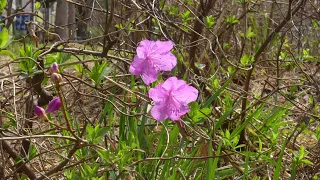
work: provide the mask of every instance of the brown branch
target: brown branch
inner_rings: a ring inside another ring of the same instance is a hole
[[[207,16],[210,11],[211,8],[213,8],[215,1],[216,0],[208,0],[207,3],[204,3],[203,0],[199,1],[201,2],[198,8],[198,12],[200,12],[200,20]],[[191,40],[190,40],[192,44],[200,39],[198,34],[201,34],[204,27],[202,22],[198,20],[195,20],[193,28],[194,30],[192,34]],[[195,65],[195,58],[197,47],[195,46],[191,46],[189,53],[190,65],[191,68],[198,76],[200,73],[198,69]]]
[[[46,178],[53,174],[58,172],[62,170],[68,163],[71,159],[75,152],[80,148],[82,147],[78,146],[81,144],[76,144],[69,152],[65,160],[63,161],[58,165],[57,166],[46,173],[35,179],[37,180],[41,180]]]
[[[19,156],[17,152],[13,150],[13,149],[7,141],[1,140],[0,141],[1,143],[2,141],[2,145],[5,151],[9,154],[12,159],[17,160],[21,160],[24,159],[20,156]],[[28,178],[32,179],[36,179],[36,176],[32,170],[23,162],[19,163],[17,170],[22,171],[20,172],[24,172],[24,174],[28,176]],[[2,138],[2,136],[0,133],[0,138]]]
[[[108,18],[108,13],[106,13],[106,19],[104,31],[103,48],[102,56],[106,56],[108,52],[112,47],[112,46],[116,44],[117,40],[111,40],[110,36],[108,34],[110,27],[111,27],[114,14],[115,5],[114,0],[111,0],[110,3],[110,15]],[[107,0],[107,5],[109,4]]]

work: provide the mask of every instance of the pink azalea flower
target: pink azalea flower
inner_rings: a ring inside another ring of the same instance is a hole
[[[188,103],[196,100],[198,96],[198,90],[191,86],[187,85],[185,81],[179,80],[175,77],[169,77],[165,82],[161,83],[154,88],[151,88],[149,92],[149,97],[156,103],[151,110],[151,114],[156,120],[161,121],[167,119],[168,117],[172,120],[179,120],[181,116],[189,112],[190,108],[189,109]]]
[[[176,66],[177,62],[176,58],[170,51],[173,47],[172,41],[158,41],[144,40],[139,43],[139,45],[136,50],[137,54],[134,58],[133,62],[131,63],[129,71],[135,75],[141,75],[144,82],[147,85],[157,80],[159,71],[170,71]]]

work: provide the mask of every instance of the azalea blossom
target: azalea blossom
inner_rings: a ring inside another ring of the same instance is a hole
[[[187,85],[184,80],[180,80],[175,77],[169,77],[165,82],[161,83],[154,88],[151,88],[149,92],[149,96],[155,103],[151,110],[151,114],[156,120],[161,121],[169,118],[174,121],[180,119],[180,117],[189,112],[190,108],[189,109],[188,103],[196,100],[198,96],[198,90],[191,86]]]
[[[129,72],[135,75],[141,75],[142,79],[146,85],[148,85],[153,82],[157,80],[159,71],[170,71],[177,65],[177,60],[175,56],[170,52],[173,47],[172,41],[158,41],[144,40],[139,43],[139,45],[136,50],[137,54],[134,57],[134,59],[130,66]]]

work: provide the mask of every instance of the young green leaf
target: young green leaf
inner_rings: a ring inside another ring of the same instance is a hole
[[[40,9],[41,5],[41,3],[40,2],[36,2],[35,5],[35,9],[38,10]]]
[[[7,28],[3,28],[1,32],[0,33],[0,48],[3,48],[7,43],[9,39],[9,36]]]

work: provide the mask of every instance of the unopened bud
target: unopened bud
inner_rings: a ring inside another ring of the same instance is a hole
[[[35,106],[34,113],[40,118],[44,117],[45,115],[46,117],[46,112],[45,111],[42,107],[38,106]]]
[[[57,63],[55,62],[51,64],[50,68],[50,72],[53,73],[58,73],[59,71],[59,67]]]
[[[61,102],[59,97],[57,97],[55,98],[49,102],[49,103],[45,111],[47,113],[49,113],[57,111],[59,108],[60,110],[61,105]]]
[[[52,73],[51,76],[51,80],[56,83],[57,83],[61,82],[62,78],[62,76],[60,74],[56,73]]]

